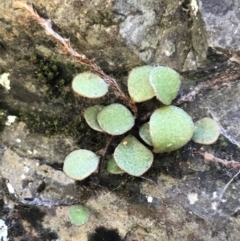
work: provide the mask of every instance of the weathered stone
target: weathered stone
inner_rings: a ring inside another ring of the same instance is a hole
[[[240,4],[239,0],[236,1],[232,0],[224,0],[220,1],[216,0],[199,0],[199,8],[205,23],[207,32],[208,40],[208,44],[213,47],[219,47],[223,49],[232,51],[232,50],[236,51],[240,51],[240,42],[239,38],[240,34],[240,24],[239,26],[240,15],[239,4]]]
[[[122,37],[133,52],[137,55],[146,63],[151,63],[158,41],[160,32],[160,28],[156,26],[160,23],[163,16],[166,5],[166,1],[158,1],[154,0],[146,1],[140,1],[131,0],[129,1],[113,1],[113,10],[116,15],[119,22],[119,32]]]
[[[105,99],[91,101],[74,96],[70,87],[70,83],[74,75],[87,69],[73,62],[70,57],[64,55],[54,40],[45,34],[44,30],[21,9],[14,9],[12,0],[0,1],[1,20],[0,25],[0,75],[4,74],[1,79],[0,94],[1,113],[0,118],[1,130],[0,161],[1,176],[9,181],[0,180],[0,215],[11,229],[10,238],[28,239],[55,240],[63,241],[88,240],[88,234],[95,232],[96,228],[103,226],[108,230],[116,229],[124,240],[154,241],[159,240],[239,240],[239,219],[238,214],[239,186],[237,182],[226,186],[236,172],[224,170],[223,167],[206,165],[194,151],[202,147],[191,143],[175,153],[155,156],[154,165],[142,179],[130,178],[124,175],[115,177],[103,172],[99,185],[94,186],[94,176],[80,183],[75,183],[64,175],[61,168],[64,158],[70,151],[80,147],[90,148],[95,152],[104,147],[105,138],[100,134],[88,130],[81,113],[92,103],[97,104],[111,103],[116,100],[112,93]],[[106,0],[86,1],[32,0],[38,13],[45,18],[51,18],[54,29],[64,37],[70,38],[72,47],[96,62],[107,73],[115,77],[123,87],[129,69],[143,64],[158,65],[166,65],[178,70],[192,70],[202,66],[205,80],[222,69],[222,59],[218,55],[218,70],[209,56],[206,63],[208,46],[204,23],[206,23],[209,44],[214,47],[218,46],[228,49],[238,49],[238,40],[232,37],[238,36],[237,10],[234,2],[199,1],[200,9],[196,0],[188,1],[162,0],[136,1],[132,0],[124,1]],[[195,120],[212,113],[223,127],[233,143],[239,144],[238,115],[239,100],[238,96],[239,84],[236,82],[215,91],[202,92],[189,108],[189,112]],[[73,203],[84,203],[91,213],[90,221],[82,227],[77,227],[70,224],[67,215],[68,206]],[[223,148],[220,142],[212,147],[207,147],[209,152],[218,154],[223,158],[234,155],[237,159],[240,156],[234,144],[228,143],[229,149]],[[17,116],[18,122],[5,126],[6,118],[11,115]],[[227,22],[231,16],[234,24],[229,27]],[[23,227],[23,232],[16,233],[19,226]],[[151,105],[147,105],[143,112],[148,112]],[[226,26],[224,31],[220,30],[221,25]],[[194,87],[195,81],[188,85]],[[111,149],[118,144],[114,142]],[[15,195],[15,203],[11,200]]]
[[[240,147],[240,115],[239,111],[240,101],[240,80],[228,84],[219,89],[206,94],[204,97],[203,103],[208,111],[212,116],[221,126],[221,130],[222,134],[234,144]]]
[[[9,149],[4,152],[0,169],[1,176],[7,181],[7,185],[9,193],[13,195],[20,203],[32,205],[43,206],[48,206],[50,207],[55,205],[66,204],[74,199],[76,192],[74,185],[74,181],[66,176],[62,171],[55,170],[51,167],[45,164],[40,164],[39,160],[33,159],[29,159],[18,156],[16,153]]]
[[[5,145],[9,146],[15,150],[15,152],[24,157],[33,159],[37,159],[41,160],[45,163],[54,164],[62,164],[66,156],[66,154],[77,148],[77,147],[73,140],[69,137],[61,135],[50,136],[52,137],[50,138],[40,134],[34,133],[29,133],[29,129],[27,128],[25,123],[19,122],[11,126],[7,126],[0,136]]]
[[[185,33],[186,25],[178,24],[177,25],[163,31],[161,39],[159,40],[158,45],[156,49],[156,53],[154,59],[154,63],[157,65],[166,65],[170,67],[178,70],[182,70],[183,66],[183,62],[184,63],[187,56],[186,53],[190,52],[189,51],[188,45],[190,44],[189,41],[189,34],[190,33],[186,32]]]

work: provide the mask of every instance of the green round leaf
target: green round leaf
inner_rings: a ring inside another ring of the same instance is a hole
[[[151,167],[153,160],[153,156],[152,152],[141,143],[133,136],[132,135],[128,135],[116,148],[114,152],[114,158],[118,166],[123,170],[129,174],[135,176],[140,176],[144,173]]]
[[[101,111],[99,113],[97,117],[97,120],[102,130],[111,135],[119,135],[123,134],[132,128],[134,125],[135,120],[134,117],[128,109],[124,106],[120,104],[112,104],[108,106],[107,106]]]
[[[107,168],[108,172],[110,172],[112,174],[121,174],[126,173],[121,169],[120,169],[118,165],[116,163],[114,159],[115,158],[111,158],[108,162],[107,164]]]
[[[103,132],[99,125],[97,121],[97,116],[100,111],[105,107],[101,105],[95,105],[93,106],[92,106],[86,109],[84,113],[84,117],[89,126],[93,129],[100,132]]]
[[[84,206],[80,205],[74,205],[69,208],[68,213],[69,218],[72,224],[79,226],[83,225],[84,224],[88,221],[89,217],[89,211]]]
[[[202,119],[201,119],[195,123],[195,127],[192,139],[195,143],[198,143],[208,145],[214,143],[218,138],[220,134],[220,129],[218,123],[214,120],[210,118],[206,117]]]
[[[150,123],[150,133],[154,148],[154,152],[159,153],[166,152],[170,152],[175,150],[185,145],[192,137],[194,129],[194,125],[192,119],[185,111],[178,107],[174,106],[167,106],[159,108],[155,111],[150,118],[149,125]]]
[[[72,152],[65,158],[64,163],[63,170],[65,174],[72,178],[76,180],[82,180],[89,176],[90,175],[97,169],[99,162],[99,157],[94,153],[88,150],[83,149],[79,149]]]
[[[144,124],[140,127],[139,132],[139,134],[143,141],[145,141],[148,145],[153,146],[153,145],[150,134],[149,128],[149,124],[148,122]]]
[[[91,98],[98,98],[103,96],[107,93],[108,89],[108,86],[106,82],[101,78],[97,75],[90,72],[85,72],[80,74],[79,74],[73,79],[72,86],[73,90],[78,94],[84,97]]]
[[[174,100],[175,99],[178,93],[180,86],[181,83],[179,74],[175,71],[169,67],[159,66],[160,67],[156,67],[151,71],[150,76],[150,82],[156,94],[157,99],[161,101],[162,103],[166,105],[170,105],[173,99]]]
[[[155,95],[155,93],[149,81],[149,76],[151,71],[153,67],[149,66],[140,66],[142,67],[137,67],[131,70],[131,71],[128,78],[128,91],[130,96],[134,102],[142,102],[150,99],[154,97]]]

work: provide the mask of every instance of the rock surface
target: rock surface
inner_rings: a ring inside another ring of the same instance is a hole
[[[184,1],[164,0],[134,1],[99,0],[91,1],[76,0],[72,1],[46,0],[31,1],[40,15],[53,20],[53,28],[64,37],[69,37],[74,48],[96,62],[106,73],[116,78],[123,89],[125,89],[127,73],[134,67],[145,64],[156,65],[166,65],[182,72],[184,77],[181,95],[187,93],[200,82],[211,80],[215,75],[222,74],[225,85],[216,85],[200,92],[192,102],[181,105],[195,120],[208,116],[215,118],[222,127],[222,135],[215,145],[209,146],[197,145],[191,142],[177,152],[155,155],[153,167],[141,178],[136,178],[126,175],[114,176],[103,171],[100,183],[96,182],[96,174],[81,182],[73,182],[62,171],[63,160],[69,152],[78,148],[87,148],[102,154],[106,139],[103,134],[90,130],[82,117],[82,113],[88,105],[113,103],[116,99],[113,92],[103,99],[91,101],[73,95],[70,85],[72,78],[78,73],[88,69],[74,62],[69,56],[65,56],[53,39],[46,35],[43,29],[22,10],[14,8],[14,1],[0,1],[1,20],[0,25],[0,161],[0,212],[2,227],[0,239],[6,239],[7,232],[9,240],[37,240],[80,241],[108,239],[118,241],[204,240],[213,241],[225,240],[234,241],[239,239],[239,179],[237,171],[218,165],[206,164],[196,152],[202,148],[220,158],[238,161],[240,156],[239,147],[240,140],[239,105],[240,77],[230,78],[239,70],[238,55],[238,8],[237,1],[223,1],[222,2],[199,0]],[[71,224],[67,214],[68,206],[82,202],[91,212],[90,221],[85,226],[77,227]],[[154,106],[155,101],[139,107],[144,113]],[[214,51],[208,47],[221,47],[221,52]],[[116,139],[112,144],[111,149],[118,144]]]
[[[222,130],[222,134],[227,138],[234,144],[240,147],[240,128],[239,111],[240,99],[239,95],[240,87],[240,80],[230,83],[222,88],[218,90],[216,90],[214,94],[209,94],[211,93],[206,94],[204,99],[204,103],[209,112],[216,121],[221,124]]]
[[[240,51],[240,43],[239,39],[240,33],[240,24],[239,26],[240,12],[239,7],[240,1],[228,0],[219,1],[215,0],[199,0],[199,9],[201,13],[205,23],[208,37],[208,42],[210,46],[215,47],[219,47],[225,50],[236,51]]]
[[[62,205],[67,204],[71,202],[77,190],[74,186],[74,181],[66,176],[62,171],[56,170],[49,166],[45,164],[40,164],[39,161],[40,160],[23,158],[19,156],[14,152],[9,149],[7,149],[4,153],[1,164],[0,171],[3,177],[7,179],[7,186],[9,193],[16,197],[19,202],[26,204],[41,206],[45,206]]]

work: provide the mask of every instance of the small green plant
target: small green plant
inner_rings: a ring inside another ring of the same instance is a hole
[[[134,176],[140,176],[144,173],[151,167],[153,160],[153,155],[151,151],[140,142],[133,136],[129,135],[123,139],[121,143],[117,146],[114,152],[114,159],[119,167],[121,169],[127,173]]]
[[[108,160],[107,165],[107,170],[109,173],[116,174],[121,174],[126,173],[121,169],[120,169],[116,162],[114,158],[112,156],[112,158]]]
[[[158,109],[154,111],[150,118],[149,125],[150,134],[153,144],[154,148],[154,152],[158,153],[169,152],[176,150],[185,145],[191,138],[193,134],[194,130],[194,124],[191,117],[183,110],[181,108],[174,106],[166,106]]]
[[[111,135],[121,135],[125,133],[131,129],[134,125],[135,119],[131,112],[124,106],[120,104],[114,103],[116,104],[112,104],[105,107],[98,113],[97,117],[97,121],[102,130],[107,133]]]
[[[97,75],[91,72],[86,72],[79,74],[73,79],[72,83],[72,87],[75,92],[80,95],[84,97],[91,98],[98,98],[103,96],[107,93],[108,89],[108,85],[106,84],[104,80]]]
[[[126,173],[133,176],[141,176],[151,167],[154,157],[153,153],[161,153],[175,151],[183,146],[192,139],[195,143],[210,144],[217,140],[219,133],[218,125],[211,118],[205,118],[199,121],[194,125],[192,118],[182,109],[176,106],[171,105],[172,101],[176,98],[181,84],[180,75],[175,71],[168,67],[162,66],[155,67],[147,66],[135,67],[129,74],[128,79],[128,88],[130,99],[132,103],[145,101],[155,97],[163,104],[153,112],[147,122],[141,125],[139,129],[139,137],[148,145],[146,146],[130,133],[118,144],[107,165],[107,170],[111,173],[115,174]],[[90,107],[85,110],[84,117],[89,126],[94,130],[105,133],[112,136],[122,135],[130,131],[135,125],[135,121],[139,114],[132,112],[122,104],[114,103],[107,106],[99,105],[95,105]],[[74,161],[69,162],[72,152],[66,159],[64,163],[64,172],[69,176],[77,180],[81,180],[89,175],[96,170],[98,164],[97,157],[95,154],[88,158],[81,154],[79,157],[73,156]],[[81,74],[74,78],[73,83],[78,80],[81,75],[80,83],[84,83],[84,87],[79,84],[77,89],[72,85],[75,93],[92,98],[106,94],[108,88],[105,86],[100,94],[96,94],[104,85],[101,78],[98,78],[89,72]],[[94,168],[87,168],[90,165],[94,162]],[[97,89],[91,79],[96,80]],[[204,138],[208,140],[201,141]],[[77,152],[82,152],[82,150],[78,150]],[[75,172],[71,174],[70,170]]]
[[[150,146],[153,146],[152,139],[150,133],[149,126],[149,122],[147,122],[143,124],[139,129],[139,134],[141,138],[144,142]]]
[[[211,121],[205,119],[196,123],[195,128],[191,117],[185,111],[178,107],[171,105],[172,101],[176,98],[181,84],[180,76],[176,71],[168,67],[162,66],[153,67],[148,65],[134,68],[130,73],[128,79],[128,90],[130,97],[127,96],[121,89],[114,78],[108,75],[92,60],[88,59],[85,55],[77,53],[71,46],[69,41],[58,34],[52,29],[51,21],[41,18],[31,5],[17,0],[16,5],[21,8],[25,9],[46,31],[52,37],[59,42],[65,53],[69,54],[75,61],[88,67],[91,70],[78,75],[73,79],[72,84],[73,91],[77,94],[89,98],[98,98],[103,96],[107,93],[109,86],[113,89],[116,95],[126,106],[118,103],[111,104],[107,106],[97,105],[89,108],[84,112],[84,117],[89,126],[95,130],[108,134],[112,136],[118,135],[122,135],[131,130],[135,124],[135,120],[139,115],[136,102],[143,102],[151,99],[155,97],[161,102],[163,106],[155,110],[148,121],[139,128],[139,135],[148,146],[153,146],[153,152],[160,153],[173,151],[185,145],[191,138],[198,143],[207,144],[212,143],[218,138],[219,130],[217,126]],[[134,176],[140,176],[146,172],[152,164],[153,160],[153,153],[135,137],[129,133],[116,148],[113,154],[115,164],[122,170]],[[76,150],[68,155],[64,162],[64,172],[69,176],[77,180],[81,180],[87,177],[96,170],[99,164],[100,157],[88,150]]]
[[[220,129],[218,123],[214,120],[210,118],[206,117],[200,120],[195,123],[195,128],[192,139],[195,143],[203,144],[207,145],[212,144],[217,140],[220,134]]]
[[[181,82],[179,74],[172,69],[164,66],[153,67],[148,65],[134,68],[130,73],[128,79],[128,90],[130,97],[127,96],[121,89],[114,78],[108,75],[92,60],[88,59],[85,55],[77,53],[71,46],[69,40],[62,37],[52,29],[51,21],[40,17],[37,12],[33,9],[33,6],[21,1],[16,1],[15,5],[26,10],[30,15],[34,19],[45,29],[47,34],[53,37],[60,45],[63,49],[65,53],[70,55],[75,61],[88,67],[90,71],[82,73],[76,76],[72,83],[72,88],[76,94],[89,98],[98,98],[104,96],[107,92],[109,87],[113,89],[116,95],[126,106],[116,103],[107,106],[97,105],[88,108],[84,113],[84,117],[89,126],[94,130],[105,133],[112,136],[125,134],[126,132],[130,132],[135,125],[135,120],[139,115],[136,103],[146,101],[155,97],[162,103],[161,107],[157,108],[139,129],[139,136],[149,147],[142,144],[132,133],[128,133],[118,145],[107,165],[108,172],[115,174],[126,173],[135,176],[141,176],[150,168],[153,162],[154,158],[153,152],[160,153],[174,151],[186,144],[191,139],[197,143],[210,144],[217,140],[219,133],[219,127],[213,120],[206,118],[200,120],[194,125],[192,119],[185,111],[178,107],[171,105],[172,101],[177,97]],[[71,152],[66,158],[64,162],[63,171],[70,177],[76,180],[83,180],[97,170],[98,166],[102,167],[101,163],[104,156],[110,143],[107,143],[102,159],[94,153],[90,151],[81,149]],[[74,205],[69,208],[69,217],[72,223],[76,225],[82,225],[87,222],[89,215],[88,210],[84,207],[80,205]],[[193,96],[207,86],[202,84],[202,87],[193,91]],[[186,96],[178,101],[178,103],[182,103]],[[217,82],[209,83],[210,87]],[[192,92],[188,95],[192,98]],[[153,150],[148,149],[153,147]]]
[[[88,150],[80,149],[81,150],[76,150],[72,152],[66,157],[64,162],[63,171],[70,177],[76,180],[82,180],[89,176],[90,175],[97,169],[99,162],[99,157],[94,153]]]
[[[74,206],[70,206],[68,210],[68,216],[72,224],[79,226],[83,225],[88,221],[89,217],[89,212],[87,208],[81,205],[72,205]]]

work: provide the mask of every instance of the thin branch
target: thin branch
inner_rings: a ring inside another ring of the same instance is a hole
[[[102,154],[101,155],[100,161],[98,169],[98,173],[99,179],[101,178],[101,174],[103,165],[103,161],[107,153],[108,149],[114,138],[114,136],[109,136],[109,137],[106,144]]]
[[[94,61],[89,59],[84,55],[77,52],[71,47],[69,39],[64,38],[54,31],[52,28],[51,20],[49,19],[45,19],[39,16],[37,12],[33,9],[33,6],[24,2],[18,1],[16,1],[14,5],[20,8],[24,9],[30,14],[32,18],[38,22],[45,30],[47,35],[49,35],[53,37],[60,45],[65,53],[69,55],[77,62],[88,67],[93,72],[100,76],[110,87],[112,87],[115,92],[115,94],[129,106],[133,112],[136,117],[137,114],[137,108],[135,104],[129,97],[125,95],[118,85],[116,80],[105,73],[104,72]]]
[[[216,207],[216,209],[215,214],[217,211],[217,209],[227,189],[230,185],[237,177],[240,173],[240,163],[233,160],[228,161],[224,159],[221,159],[216,157],[212,154],[207,152],[199,151],[196,152],[203,157],[206,164],[208,164],[211,162],[217,163],[222,165],[228,168],[232,168],[238,170],[238,171],[230,180],[224,187],[220,193],[218,199]]]
[[[221,159],[216,157],[212,154],[207,152],[197,151],[199,152],[196,152],[204,158],[204,162],[207,164],[209,164],[211,162],[221,164],[227,168],[232,168],[238,170],[240,170],[240,163],[233,160],[227,161],[229,160]]]
[[[77,52],[71,47],[69,39],[64,38],[54,31],[52,28],[51,20],[40,17],[36,11],[34,11],[33,6],[29,4],[20,1],[16,1],[15,5],[19,8],[25,9],[31,16],[35,20],[45,29],[47,35],[52,36],[60,45],[65,53],[69,55],[77,62],[88,67],[91,71],[95,73],[105,80],[106,83],[114,90],[116,95],[128,105],[131,109],[135,116],[137,116],[137,107],[133,101],[126,95],[123,92],[117,83],[115,79],[105,73],[94,61],[89,59],[84,55]],[[203,82],[199,84],[190,92],[176,100],[175,104],[179,105],[186,102],[190,102],[194,100],[195,96],[204,90],[218,86],[220,86],[225,83],[235,80],[240,77],[239,72],[231,72],[229,73],[224,73],[216,76],[212,79],[206,82]]]
[[[225,73],[218,75],[214,76],[214,78],[206,82],[203,82],[199,84],[190,92],[185,95],[181,96],[178,100],[177,98],[176,104],[179,105],[186,102],[192,102],[195,98],[195,96],[201,92],[201,91],[212,88],[217,86],[221,86],[221,85],[235,80],[239,78],[240,78],[240,73],[238,72],[234,72],[236,73],[230,72],[232,73]]]

